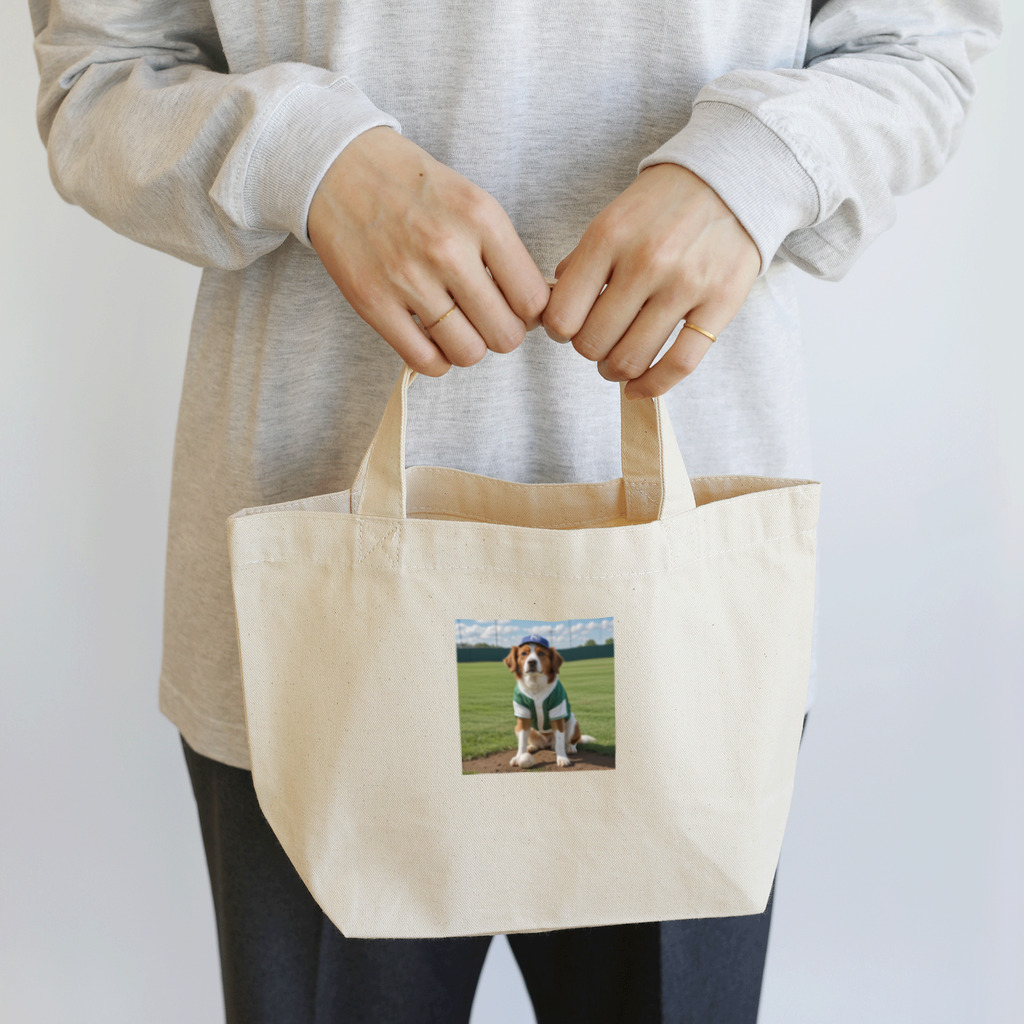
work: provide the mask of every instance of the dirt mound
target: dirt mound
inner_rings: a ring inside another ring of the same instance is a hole
[[[571,763],[569,767],[557,768],[555,751],[551,749],[539,750],[533,754],[535,765],[529,768],[514,767],[508,763],[516,751],[515,747],[504,751],[463,761],[463,773],[531,772],[552,770],[560,772],[570,772],[579,770],[612,769],[615,764],[614,755],[587,751],[581,748],[575,755],[568,755]]]

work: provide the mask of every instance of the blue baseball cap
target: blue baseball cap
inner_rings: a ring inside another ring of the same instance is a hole
[[[531,634],[524,637],[520,642],[520,644],[525,644],[530,643],[539,644],[546,647],[550,647],[550,645],[545,637],[539,635]]]

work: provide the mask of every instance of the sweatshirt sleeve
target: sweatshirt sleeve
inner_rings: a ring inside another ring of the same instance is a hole
[[[1002,29],[999,0],[814,0],[803,67],[765,70],[733,70],[707,83],[695,98],[687,125],[639,163],[638,173],[651,164],[673,162],[689,168],[712,187],[740,220],[760,250],[762,276],[776,255],[823,279],[838,280],[848,271],[863,249],[895,220],[894,198],[934,179],[957,148],[965,115],[976,88],[971,63],[994,47]]]
[[[313,192],[335,158],[356,135],[381,124],[401,132],[399,121],[381,110],[342,73],[298,62],[277,63],[246,73],[230,73],[209,6],[205,0],[29,0],[40,79],[36,121],[48,154],[49,173],[59,194],[127,237],[197,265],[237,270],[282,244],[291,233],[309,248],[306,220]]]

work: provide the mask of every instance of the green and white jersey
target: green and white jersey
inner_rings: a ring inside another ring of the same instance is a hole
[[[513,695],[513,705],[515,716],[522,718],[530,717],[532,726],[541,730],[550,730],[552,720],[567,719],[570,713],[570,706],[566,692],[560,680],[558,679],[548,695],[536,700],[523,690],[517,682]],[[538,715],[544,723],[538,726]]]

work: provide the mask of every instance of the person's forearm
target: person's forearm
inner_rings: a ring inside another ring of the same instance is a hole
[[[637,170],[665,161],[683,165],[705,180],[730,207],[759,246],[764,274],[776,253],[816,275],[835,280],[847,271],[861,251],[895,219],[893,197],[915,189],[935,176],[953,153],[974,88],[972,62],[995,45],[1002,27],[997,0],[956,0],[938,5],[903,0],[815,0],[805,67],[730,71],[708,83],[695,97],[690,120],[678,133],[641,161]]]
[[[35,0],[31,4],[40,74],[38,127],[48,151],[51,176],[59,193],[125,236],[198,265],[238,269],[280,245],[292,233],[307,246],[306,213],[315,188],[336,156],[352,138],[378,124],[401,130],[398,121],[378,108],[342,74],[302,63],[278,63],[244,74],[228,74],[209,8],[195,0],[136,0],[131,5]]]

